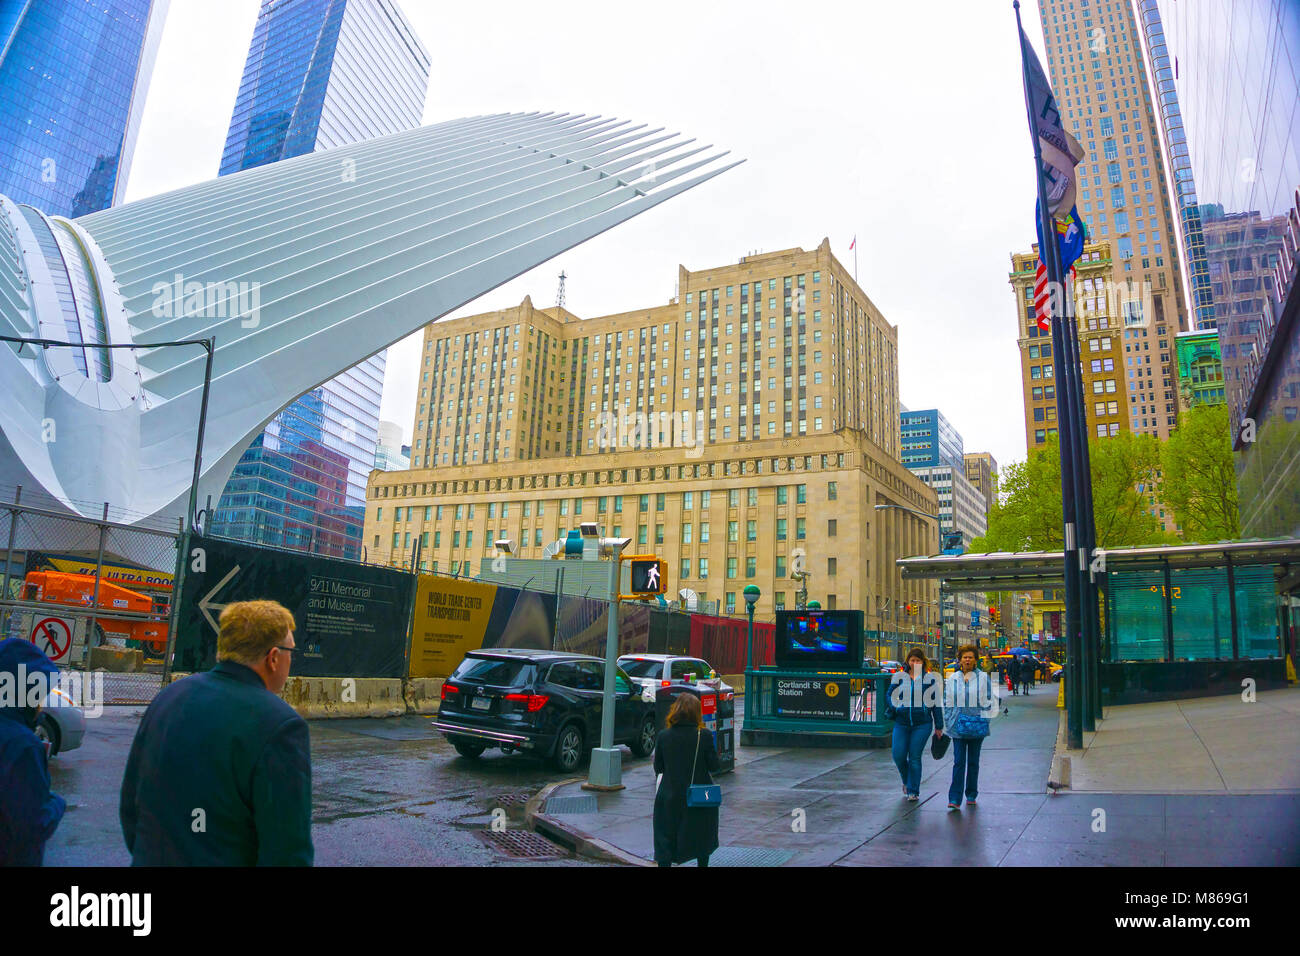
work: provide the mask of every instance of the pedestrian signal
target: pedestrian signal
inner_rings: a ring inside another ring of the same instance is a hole
[[[635,595],[655,595],[665,593],[667,589],[666,578],[666,562],[656,559],[635,559],[630,561],[631,577],[631,593]]]

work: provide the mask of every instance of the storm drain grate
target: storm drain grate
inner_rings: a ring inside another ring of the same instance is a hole
[[[511,857],[526,859],[559,859],[568,855],[562,848],[532,831],[507,829],[498,831],[488,830],[483,832],[483,837],[489,845]]]
[[[597,798],[593,795],[582,795],[550,798],[546,803],[546,814],[571,814],[594,813],[598,812]]]
[[[785,850],[737,846],[720,846],[709,858],[709,867],[771,867],[780,866],[793,857],[794,852]],[[686,866],[696,866],[695,861],[689,861]]]
[[[494,799],[493,806],[502,807],[508,807],[524,805],[530,798],[528,793],[508,793],[497,795]]]

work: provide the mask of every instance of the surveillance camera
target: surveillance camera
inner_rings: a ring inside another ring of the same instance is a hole
[[[579,531],[582,537],[587,538],[592,538],[599,537],[599,530],[598,525],[594,522],[582,522],[579,526]]]
[[[494,546],[499,550],[504,552],[507,554],[512,554],[515,552],[516,546],[512,540],[503,538],[494,542]]]

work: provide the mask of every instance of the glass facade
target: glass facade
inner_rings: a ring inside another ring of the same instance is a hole
[[[1158,100],[1166,150],[1182,232],[1183,248],[1196,330],[1212,329],[1217,326],[1194,178],[1174,78],[1174,65],[1168,51],[1156,0],[1139,0],[1139,8],[1144,34],[1148,66]]]
[[[309,153],[420,126],[431,61],[393,0],[264,0],[255,28],[221,163],[222,175]],[[242,456],[221,496],[212,523],[213,533],[270,546],[295,548],[352,560],[361,560],[366,480],[375,466],[385,355],[382,351],[294,401],[273,420]]]
[[[122,198],[141,111],[168,0],[100,0],[96,2],[28,2],[0,0],[0,189],[0,193],[51,215],[75,217],[105,209]]]
[[[1295,283],[1300,237],[1300,5],[1292,0],[1202,0],[1194,4],[1157,0],[1186,128],[1188,151],[1196,180],[1224,370],[1226,396],[1233,424],[1243,536],[1300,536],[1300,494],[1296,492],[1300,463],[1300,297]]]
[[[1162,571],[1111,572],[1107,579],[1107,619],[1108,659],[1114,661],[1153,661],[1258,658],[1277,658],[1281,653],[1273,566],[1233,567],[1230,581],[1227,567],[1171,570],[1167,579]],[[1236,615],[1236,651],[1233,646],[1233,609]],[[1174,654],[1168,655],[1171,637]]]
[[[905,467],[912,468],[941,465],[947,465],[964,471],[964,445],[962,437],[937,409],[906,411],[900,413],[900,424],[902,444],[901,462]]]

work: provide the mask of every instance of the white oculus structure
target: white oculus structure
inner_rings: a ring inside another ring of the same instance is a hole
[[[216,337],[198,500],[218,494],[251,438],[294,399],[435,319],[547,260],[737,165],[662,130],[584,114],[493,114],[447,122],[283,161],[71,220],[48,216],[0,196],[0,335],[68,341],[75,349],[0,343],[0,485],[39,489],[73,513],[99,516],[103,501],[141,520],[182,515],[191,489],[205,359],[202,348],[150,348],[150,343]],[[139,348],[99,348],[123,342]]]

